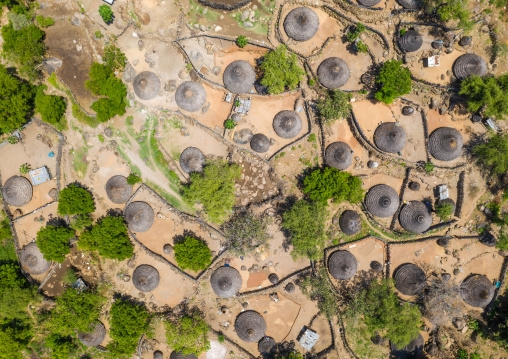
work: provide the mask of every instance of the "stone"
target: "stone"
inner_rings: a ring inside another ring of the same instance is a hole
[[[212,73],[215,75],[219,75],[221,71],[221,67],[219,66],[214,66],[212,69]]]
[[[460,270],[456,268],[456,269],[453,270],[453,274],[456,275],[458,275],[460,272]]]
[[[271,261],[269,261],[268,264],[268,266],[272,266],[275,264]]]
[[[131,277],[130,275],[125,275],[123,278],[124,281],[126,282],[130,281]]]
[[[452,74],[451,70],[447,70],[446,73],[447,76],[451,76]]]
[[[75,26],[80,26],[81,22],[81,20],[74,16],[71,19],[71,24]]]
[[[441,80],[445,80],[445,76],[443,73],[441,76]]]
[[[489,26],[485,25],[481,28],[481,30],[482,32],[487,33],[490,31]]]
[[[270,139],[270,146],[272,146],[276,144],[276,143],[275,139],[271,138]]]
[[[451,275],[448,273],[442,273],[441,276],[443,281],[445,281],[445,282],[450,280],[451,279]]]
[[[200,25],[199,27],[200,31],[205,32],[207,30],[205,25]]]
[[[62,60],[59,59],[55,57],[48,57],[50,58],[45,58],[43,61],[43,69],[50,75],[62,66]]]
[[[143,40],[141,39],[139,40],[138,41],[138,49],[141,51],[145,46],[145,44]]]
[[[202,13],[203,15],[207,14],[208,10],[208,8],[204,8],[203,12]]]
[[[92,169],[93,173],[94,173],[98,172],[100,168],[97,166],[93,167],[93,171]]]
[[[214,30],[216,32],[222,31],[222,27],[220,26],[216,26]]]
[[[242,271],[247,271],[247,267],[244,265],[242,265],[241,268]]]
[[[244,27],[247,28],[252,28],[253,26],[253,24],[251,22],[247,21],[246,20],[243,24]]]
[[[242,21],[243,21],[247,20],[250,14],[250,11],[249,10],[245,10],[241,15],[241,17],[240,17]]]
[[[186,79],[189,75],[187,71],[188,70],[184,68],[179,71],[178,75],[180,79]]]
[[[164,89],[166,91],[172,92],[176,91],[177,88],[176,84],[176,80],[170,80],[165,84]]]

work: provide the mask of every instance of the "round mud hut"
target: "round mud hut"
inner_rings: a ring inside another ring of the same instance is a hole
[[[272,273],[268,276],[269,282],[273,284],[277,284],[279,282],[279,278],[277,274],[273,273]]]
[[[175,99],[178,106],[182,109],[189,112],[194,112],[200,110],[206,102],[207,95],[205,90],[203,86],[197,82],[191,81],[186,81],[181,84],[176,91],[175,95]]]
[[[135,94],[142,100],[150,100],[156,97],[159,93],[161,87],[161,83],[159,77],[155,73],[148,71],[143,71],[136,76],[133,82],[133,86]]]
[[[449,127],[441,127],[432,132],[429,138],[428,144],[429,150],[433,157],[439,160],[444,161],[451,161],[457,158],[461,155],[463,146],[463,140],[462,136],[459,131],[453,128]]]
[[[134,271],[132,276],[132,280],[134,285],[139,291],[144,292],[150,292],[154,290],[159,284],[160,277],[157,269],[149,265],[144,264],[137,267]]]
[[[12,206],[17,207],[21,207],[25,205],[31,201],[33,193],[32,183],[27,178],[20,176],[13,176],[8,179],[4,184],[2,192],[2,196],[6,203]]]
[[[495,289],[490,280],[486,276],[482,275],[471,275],[462,282],[460,286],[460,294],[463,300],[468,304],[474,307],[484,307],[488,305],[491,301],[494,295],[494,291]]]
[[[375,216],[383,218],[389,217],[393,215],[397,210],[399,206],[399,198],[397,192],[391,187],[384,184],[380,184],[375,186],[370,189],[366,196],[365,203],[368,210]]]
[[[275,340],[271,337],[264,336],[258,343],[258,349],[261,354],[269,354],[272,349],[273,348],[274,348],[276,344]]]
[[[180,350],[179,352],[173,351],[170,355],[169,359],[198,359],[194,354],[190,354],[184,355]]]
[[[408,9],[413,10],[417,9],[421,6],[421,2],[418,0],[397,0],[397,3],[403,7],[404,9]]]
[[[260,340],[264,335],[266,331],[266,323],[263,317],[257,312],[250,310],[240,313],[237,317],[235,323],[236,332],[240,339],[246,342],[256,342]]]
[[[484,76],[487,72],[487,65],[485,61],[479,56],[475,54],[464,54],[456,59],[453,65],[453,72],[455,76],[458,80],[463,80],[468,77],[473,75],[480,76]]]
[[[274,130],[279,137],[286,139],[290,139],[298,136],[302,129],[302,121],[298,113],[294,111],[288,110],[283,110],[276,115],[273,120],[273,126]]]
[[[268,151],[270,146],[270,141],[267,136],[263,135],[265,134],[258,133],[251,138],[250,142],[250,146],[253,151],[260,153],[264,153]]]
[[[412,201],[405,205],[401,210],[399,216],[399,220],[401,225],[406,231],[414,233],[423,233],[431,226],[432,222],[432,217],[426,205],[422,202],[416,201]]]
[[[153,355],[153,359],[163,359],[163,353],[160,351],[158,350],[154,352]]]
[[[362,221],[360,216],[356,211],[349,210],[344,211],[339,220],[339,227],[343,233],[349,236],[357,234],[361,230],[362,226]]]
[[[401,151],[405,146],[407,139],[406,134],[404,130],[401,126],[394,122],[386,122],[377,127],[374,134],[374,141],[377,147],[381,150],[388,153],[397,153]]]
[[[399,45],[402,50],[406,52],[413,52],[418,51],[421,47],[423,43],[423,39],[421,34],[418,32],[414,30],[407,30],[399,39]]]
[[[241,144],[243,145],[249,143],[253,136],[253,133],[251,129],[245,128],[234,133],[233,140],[236,143]]]
[[[43,255],[40,251],[36,243],[34,242],[28,244],[22,249],[19,257],[22,268],[29,273],[33,275],[37,275],[45,273],[50,267],[51,263],[45,259]]]
[[[341,87],[346,84],[350,77],[350,71],[348,66],[345,61],[337,57],[331,57],[324,60],[319,66],[317,70],[317,75],[319,80],[322,85],[330,89],[336,89]]]
[[[326,148],[325,155],[325,161],[328,166],[333,167],[339,170],[346,170],[351,164],[353,159],[352,150],[348,144],[344,142],[339,141],[331,144]]]
[[[419,293],[425,288],[426,284],[426,276],[424,272],[421,268],[414,264],[410,263],[405,263],[398,267],[395,271],[394,276],[395,286],[399,292],[405,295],[411,296]]]
[[[316,33],[319,27],[319,19],[316,13],[311,9],[307,7],[298,7],[289,12],[284,21],[283,26],[287,36],[294,40],[299,41],[306,41],[311,39]]]
[[[295,291],[295,287],[294,283],[291,282],[287,284],[284,289],[285,289],[285,291],[289,293],[293,293]]]
[[[133,186],[127,183],[127,178],[121,175],[117,175],[110,178],[107,182],[105,187],[107,195],[110,201],[116,204],[123,204],[127,202],[132,195],[133,191]]]
[[[393,358],[416,358],[420,356],[423,352],[424,346],[424,339],[421,334],[417,334],[419,335],[411,341],[408,345],[402,348],[397,347],[393,342],[390,342],[390,347]]]
[[[129,229],[134,232],[145,232],[149,230],[153,224],[154,220],[154,212],[152,208],[149,204],[145,202],[137,201],[129,204],[124,211],[124,216],[128,224]]]
[[[378,273],[382,272],[383,268],[383,264],[377,261],[373,261],[370,263],[370,267],[374,272]]]
[[[223,75],[223,81],[226,88],[230,91],[237,94],[245,93],[249,93],[254,85],[256,79],[256,75],[254,70],[252,66],[247,62],[243,60],[238,60],[229,64],[226,68]]]
[[[330,273],[335,279],[342,280],[348,280],[356,274],[357,268],[357,261],[354,255],[348,251],[342,250],[338,250],[331,255],[328,260],[328,269]]]
[[[472,38],[469,36],[463,36],[460,41],[460,45],[464,47],[466,46],[470,46],[472,42]]]
[[[414,108],[410,106],[404,106],[402,110],[402,114],[405,116],[409,116],[413,114],[414,112]]]
[[[103,341],[105,337],[106,333],[106,329],[102,322],[96,322],[93,330],[89,332],[78,332],[78,338],[83,345],[93,347],[100,345]]]
[[[187,147],[181,154],[179,160],[180,166],[185,173],[189,174],[193,172],[201,172],[204,166],[205,162],[205,157],[201,150],[197,148],[193,147]]]
[[[48,193],[48,195],[51,199],[55,200],[57,199],[57,195],[58,193],[56,188],[52,188]]]
[[[210,282],[213,289],[216,295],[222,298],[230,298],[235,296],[239,291],[242,285],[242,279],[240,274],[238,270],[232,267],[224,267],[220,267],[214,271],[210,278]]]

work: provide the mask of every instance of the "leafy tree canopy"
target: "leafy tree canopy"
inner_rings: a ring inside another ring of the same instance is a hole
[[[48,95],[44,94],[44,90],[48,89],[46,85],[42,85],[38,87],[35,98],[35,111],[41,114],[42,120],[51,124],[55,125],[59,123],[63,117],[65,113],[67,106],[65,100],[62,96]]]
[[[22,275],[19,265],[15,263],[7,263],[0,265],[0,316],[2,319],[15,320],[13,319],[22,320],[27,317],[26,311],[28,304],[37,299],[36,288],[29,283]]]
[[[124,53],[117,47],[113,45],[109,45],[104,48],[104,55],[103,60],[106,66],[107,66],[113,71],[119,70],[122,71],[125,67],[127,59]]]
[[[395,98],[407,94],[411,91],[412,87],[411,75],[409,69],[401,67],[402,61],[390,60],[383,64],[376,80],[377,83],[381,84],[381,88],[376,92],[375,97],[378,100],[387,104],[391,104]]]
[[[103,4],[99,7],[99,11],[98,9],[100,15],[106,24],[108,24],[112,21],[113,17],[113,12],[110,6],[106,5],[107,4]]]
[[[228,247],[231,253],[238,256],[242,256],[256,251],[256,250],[268,247],[271,236],[268,231],[268,227],[269,221],[267,217],[255,215],[250,212],[240,212],[231,218],[228,222],[223,225],[223,229],[227,242],[226,246]]]
[[[474,146],[472,151],[478,162],[480,164],[490,171],[490,173],[496,176],[503,176],[508,170],[508,134],[500,135],[502,134],[496,134],[485,143]]]
[[[70,253],[69,242],[74,236],[75,232],[67,227],[48,225],[40,229],[36,237],[36,242],[38,247],[46,260],[61,263],[65,260],[65,256]]]
[[[345,201],[352,203],[358,203],[364,198],[364,191],[362,188],[362,182],[360,178],[352,175],[348,172],[339,171],[337,168],[327,167],[323,169],[317,169],[309,173],[304,180],[304,193],[308,194],[310,199],[317,201],[322,201],[326,203],[327,200],[333,198],[335,202],[339,203]]]
[[[59,192],[58,207],[58,213],[61,215],[69,215],[84,214],[93,213],[95,210],[95,206],[94,201],[92,196],[89,192],[82,188],[74,184],[72,184]]]
[[[317,103],[317,109],[321,118],[325,124],[331,124],[336,120],[342,118],[347,118],[349,115],[352,107],[349,101],[349,95],[341,90],[330,90],[320,97]]]
[[[140,182],[142,182],[142,178],[136,174],[130,174],[127,178],[127,183],[130,185],[134,185]]]
[[[2,65],[0,65],[0,133],[8,133],[16,129],[25,123],[33,111],[33,96],[34,94],[32,86],[28,83],[16,77]]]
[[[287,87],[290,91],[296,88],[305,74],[305,72],[298,63],[297,55],[288,53],[287,47],[281,44],[274,50],[265,55],[263,59],[260,67],[263,73],[261,84],[267,87],[270,94],[278,94],[284,92]]]
[[[174,251],[176,260],[179,267],[184,270],[189,269],[197,272],[198,271],[206,269],[211,262],[212,258],[210,249],[205,243],[187,235],[183,241],[174,245]]]
[[[443,202],[436,205],[435,210],[436,214],[440,219],[444,221],[448,221],[451,217],[453,213],[454,206],[450,203]]]
[[[196,312],[190,316],[184,316],[178,319],[169,321],[166,322],[166,334],[167,344],[175,351],[182,351],[183,355],[193,354],[197,356],[210,349],[210,343],[207,336],[209,330],[209,326],[205,322]]]
[[[58,359],[67,359],[76,351],[77,347],[73,342],[72,336],[62,336],[58,334],[53,333],[48,336],[45,341],[46,345],[51,351],[51,358]]]
[[[457,27],[461,28],[465,28],[467,30],[471,29],[475,22],[469,20],[470,16],[470,13],[468,9],[468,1],[466,0],[446,1],[448,0],[424,0],[424,3],[427,9],[427,12],[433,12],[437,9],[437,15],[440,21],[446,22],[452,20],[459,20]]]
[[[0,325],[0,359],[20,359],[24,358],[22,351],[27,345],[32,337],[32,332],[30,326],[22,325],[18,322],[12,322],[10,323]]]
[[[483,78],[476,76],[468,77],[461,82],[461,89],[459,93],[467,97],[468,111],[475,112],[482,110],[484,115],[490,117],[495,117],[501,119],[508,114],[508,75],[506,74],[497,78],[491,77],[483,77]]]

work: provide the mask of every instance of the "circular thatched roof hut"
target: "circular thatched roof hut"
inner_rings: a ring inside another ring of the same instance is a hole
[[[346,170],[351,164],[353,159],[352,150],[348,144],[344,142],[339,141],[331,144],[326,148],[325,155],[325,161],[328,166],[333,167],[339,170]]]
[[[410,106],[404,106],[402,110],[402,114],[406,116],[409,116],[413,114],[414,112],[414,108]]]
[[[250,144],[250,146],[253,151],[260,153],[264,153],[268,151],[270,146],[270,141],[266,135],[259,133],[251,137]]]
[[[207,96],[206,91],[202,85],[196,82],[192,81],[186,81],[181,84],[176,91],[175,95],[175,99],[178,106],[182,109],[189,112],[194,112],[199,110],[202,108],[206,101]]]
[[[225,70],[223,76],[223,81],[226,88],[230,91],[237,94],[245,93],[249,93],[253,86],[256,79],[256,75],[254,70],[252,66],[247,62],[243,60],[238,60],[229,64]]]
[[[364,6],[367,7],[372,7],[376,5],[382,1],[380,0],[357,0],[359,4]]]
[[[479,56],[475,54],[464,54],[457,58],[453,66],[453,72],[455,76],[458,80],[462,80],[470,76],[476,75],[477,76],[484,76],[487,72],[487,65],[485,61]]]
[[[375,272],[379,273],[382,272],[383,268],[383,264],[377,261],[372,261],[370,264],[370,268]]]
[[[194,354],[190,354],[184,355],[180,350],[179,352],[173,351],[170,355],[170,359],[198,359]]]
[[[409,189],[411,189],[413,191],[419,191],[420,187],[420,183],[415,181],[411,181],[409,185]]]
[[[460,45],[463,46],[467,46],[471,45],[472,41],[472,38],[469,36],[463,36],[460,41]]]
[[[2,196],[6,203],[12,206],[17,207],[21,207],[25,205],[31,201],[33,193],[32,183],[27,178],[20,176],[13,176],[8,179],[4,184],[2,192]]]
[[[419,335],[411,341],[408,345],[402,348],[398,348],[393,342],[390,342],[390,347],[392,354],[395,358],[416,358],[420,356],[423,351],[424,347],[424,340],[421,334],[417,334]]]
[[[289,293],[293,293],[295,291],[295,287],[294,283],[291,282],[287,284],[284,289],[285,289],[285,291]]]
[[[130,203],[125,209],[124,212],[124,216],[128,224],[129,229],[134,232],[145,232],[149,230],[153,224],[154,220],[154,212],[152,208],[149,204],[145,202],[138,201]]]
[[[463,140],[462,136],[459,131],[453,128],[449,127],[441,127],[432,132],[429,138],[428,144],[430,153],[437,159],[443,161],[451,161],[457,158],[461,155],[463,146]]]
[[[236,332],[240,339],[246,342],[256,342],[260,340],[264,335],[266,331],[266,323],[263,317],[258,313],[254,311],[251,310],[240,313],[237,317],[235,323]]]
[[[220,267],[214,271],[210,278],[210,282],[213,289],[217,296],[224,298],[229,298],[235,296],[236,293],[238,293],[242,285],[242,279],[240,274],[238,270],[232,267]]]
[[[274,130],[279,137],[286,139],[290,139],[296,137],[301,132],[302,128],[302,121],[298,113],[294,111],[288,110],[283,110],[278,113],[274,118],[273,122],[273,126]]]
[[[144,292],[150,292],[154,290],[159,284],[160,277],[157,269],[149,265],[144,264],[137,267],[134,271],[132,276],[132,280],[134,285],[139,291]]]
[[[289,12],[284,21],[283,25],[287,36],[297,41],[306,41],[311,39],[316,33],[319,27],[319,19],[316,13],[311,9],[307,7],[298,7]]]
[[[408,9],[414,10],[419,8],[421,4],[419,0],[397,0],[398,4],[402,6],[403,8]]]
[[[495,289],[490,280],[486,276],[482,275],[471,275],[462,282],[460,286],[460,294],[463,300],[468,304],[474,307],[484,307],[490,303],[494,295],[494,291]]]
[[[342,232],[347,235],[354,235],[358,233],[361,229],[362,225],[362,221],[360,216],[357,212],[350,210],[345,210],[342,214],[339,220],[339,225]]]
[[[413,52],[418,51],[421,47],[423,43],[423,39],[421,34],[418,32],[414,30],[407,30],[399,39],[399,45],[402,50],[406,52]]]
[[[426,284],[426,276],[424,272],[421,268],[414,264],[410,263],[405,263],[400,266],[396,269],[394,274],[395,286],[399,292],[403,294],[408,296],[415,295],[419,293],[425,288]]]
[[[173,246],[172,248],[171,244],[165,244],[163,247],[163,252],[166,254],[171,254],[173,251]]]
[[[397,210],[399,206],[399,198],[397,193],[394,189],[387,185],[383,184],[380,184],[375,186],[370,189],[366,196],[365,202],[366,206],[370,213],[378,217],[386,218],[392,216]]]
[[[394,122],[385,122],[377,127],[374,134],[374,141],[377,147],[381,150],[388,153],[396,153],[401,151],[404,147],[406,143],[407,139],[406,134],[404,130],[401,126]]]
[[[106,329],[102,322],[96,322],[93,330],[89,332],[78,332],[78,339],[86,346],[92,346],[94,347],[100,345],[104,339],[106,334]]]
[[[317,74],[318,78],[322,85],[330,89],[336,89],[341,87],[346,84],[350,77],[350,71],[348,66],[345,61],[337,57],[331,57],[324,60],[319,66],[317,70]]]
[[[331,255],[328,260],[328,269],[330,273],[335,279],[344,280],[348,280],[356,274],[357,268],[357,261],[354,255],[348,251],[342,250],[338,250]]]
[[[205,162],[205,157],[203,153],[200,149],[193,147],[188,147],[181,153],[179,161],[181,167],[184,172],[189,174],[193,172],[201,172],[204,166]]]
[[[271,337],[264,336],[258,343],[258,349],[261,354],[268,354],[276,344],[275,340]]]
[[[153,355],[153,359],[163,359],[163,353],[160,351],[158,350],[154,352]]]
[[[132,195],[133,191],[133,186],[127,183],[127,178],[121,175],[117,175],[110,178],[107,182],[105,187],[107,195],[110,201],[116,204],[122,204],[127,202]]]
[[[436,243],[440,246],[445,248],[448,247],[449,243],[449,238],[445,237],[442,237],[438,239]]]
[[[45,259],[34,241],[26,245],[21,251],[19,257],[22,268],[29,273],[33,275],[37,275],[45,273],[50,267],[51,263]]]
[[[148,71],[143,71],[136,76],[133,82],[133,86],[135,94],[142,100],[149,100],[155,98],[159,93],[161,86],[160,80],[156,74],[152,72]]]
[[[277,274],[276,273],[272,273],[268,276],[269,282],[273,284],[277,284],[279,282],[279,278]]]
[[[414,233],[423,233],[431,226],[432,222],[432,217],[426,205],[423,202],[413,201],[405,205],[401,210],[399,216],[400,224],[406,231]]]

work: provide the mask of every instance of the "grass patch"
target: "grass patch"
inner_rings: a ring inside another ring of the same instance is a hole
[[[88,167],[88,163],[86,161],[86,155],[89,149],[85,146],[75,150],[74,149],[72,154],[74,159],[73,162],[73,166],[76,173],[79,178],[83,178],[85,175]]]
[[[266,23],[268,18],[272,18],[273,14],[266,10],[265,6],[261,7],[263,8],[258,8],[255,12],[254,18],[258,19],[262,18],[266,19],[262,21],[260,20],[253,22],[251,22],[254,26],[249,28],[243,26],[244,21],[241,20],[241,15],[243,11],[238,10],[235,17],[232,16],[232,13],[230,16],[237,22],[239,27],[254,33],[262,35],[267,35],[270,26]],[[250,22],[248,18],[246,21]]]
[[[205,18],[207,21],[211,22],[215,22],[219,19],[221,14],[220,13],[215,11],[210,8],[209,7],[205,15],[203,12],[206,7],[191,0],[190,0],[190,4],[192,8],[187,15],[188,15],[192,24],[193,24],[197,23],[199,18]]]
[[[144,182],[155,191],[171,205],[176,208],[184,212],[189,213],[194,213],[194,210],[186,203],[170,194],[157,185],[152,182],[148,181]]]
[[[387,357],[389,353],[388,352],[384,353],[379,349],[382,347],[374,345],[371,341],[367,326],[362,319],[358,318],[353,319],[349,319],[345,321],[347,339],[354,353],[360,358],[379,359],[383,359]]]

